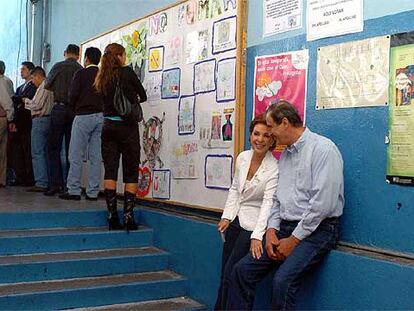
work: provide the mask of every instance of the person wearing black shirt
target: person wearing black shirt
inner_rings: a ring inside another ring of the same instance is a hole
[[[33,63],[28,61],[26,61],[21,64],[20,73],[25,82],[17,88],[15,93],[12,97],[15,113],[15,117],[13,122],[16,126],[16,131],[11,134],[11,147],[9,161],[9,166],[14,172],[16,177],[14,182],[11,184],[29,186],[33,186],[34,180],[31,153],[31,130],[32,126],[31,113],[29,110],[25,109],[24,98],[33,99],[37,89],[31,80],[31,76],[30,71],[35,67]]]
[[[129,67],[125,67],[126,56],[124,47],[120,44],[112,43],[107,46],[101,60],[101,67],[95,81],[95,86],[98,91],[103,97],[103,107],[104,123],[102,131],[102,155],[105,169],[104,184],[106,200],[108,211],[108,220],[109,230],[118,229],[122,228],[118,217],[116,192],[117,178],[120,156],[122,156],[123,180],[125,184],[124,193],[124,225],[127,230],[136,230],[137,228],[134,218],[133,210],[135,206],[135,196],[137,191],[138,175],[138,170],[140,158],[140,148],[138,123],[123,119],[117,112],[114,106],[114,100],[116,85],[118,82],[125,95],[133,105],[138,105],[142,102],[146,102],[147,98],[144,88],[133,70]]]
[[[86,200],[97,200],[101,178],[102,157],[101,154],[101,135],[103,122],[102,103],[102,99],[93,85],[98,71],[98,66],[101,56],[100,50],[94,47],[88,47],[85,52],[85,59],[84,64],[85,68],[80,70],[75,74],[71,85],[69,97],[69,107],[76,115],[73,122],[69,152],[69,159],[70,167],[67,180],[67,192],[58,196],[62,199],[69,200],[80,200],[81,196],[81,181],[82,165],[85,158],[89,158],[88,181],[86,189]]]
[[[50,189],[43,194],[51,196],[62,191],[69,167],[68,155],[71,131],[74,114],[68,107],[69,101],[69,90],[74,74],[83,67],[77,62],[79,58],[79,47],[73,44],[69,44],[64,53],[65,60],[57,63],[53,66],[46,79],[45,88],[53,92],[55,104],[51,112],[51,128],[48,140],[48,151],[50,170]],[[62,172],[61,153],[63,139],[65,139],[65,143],[66,163],[63,163],[66,171]]]

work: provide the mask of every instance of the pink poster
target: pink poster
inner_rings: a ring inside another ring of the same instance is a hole
[[[269,105],[277,100],[285,100],[293,104],[297,109],[303,120],[305,120],[306,86],[307,84],[308,50],[303,50],[299,51],[289,52],[283,54],[262,56],[256,57],[255,62],[254,105],[254,117],[264,112]]]

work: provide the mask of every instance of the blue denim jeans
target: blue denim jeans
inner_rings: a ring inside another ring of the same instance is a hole
[[[50,116],[45,116],[43,117],[37,117],[32,120],[31,141],[31,147],[32,161],[35,183],[36,186],[40,187],[45,188],[49,186],[49,165],[47,147],[48,137],[51,125],[51,121]]]
[[[251,310],[254,303],[256,285],[271,272],[276,271],[273,278],[272,301],[272,310],[291,310],[295,309],[295,296],[303,282],[307,273],[314,268],[335,245],[338,237],[338,218],[325,219],[311,235],[301,241],[284,261],[277,261],[270,259],[265,251],[260,259],[254,259],[250,253],[237,263],[233,269],[228,296],[227,310]],[[297,222],[287,221],[282,220],[280,230],[277,235],[279,239],[289,237],[297,225]]]
[[[99,190],[101,178],[102,157],[101,154],[101,136],[103,121],[103,113],[93,113],[95,114],[81,115],[77,115],[73,122],[69,151],[69,160],[70,166],[67,181],[67,186],[69,194],[76,195],[81,195],[81,183],[82,165],[85,159],[89,159],[88,182],[86,192],[89,197],[97,197]]]

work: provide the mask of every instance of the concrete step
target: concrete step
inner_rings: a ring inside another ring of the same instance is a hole
[[[176,298],[155,300],[151,301],[145,301],[141,302],[124,304],[108,305],[104,306],[83,308],[71,309],[69,310],[76,311],[129,311],[140,310],[155,311],[159,310],[161,311],[184,310],[207,310],[204,305],[187,297],[178,297]]]
[[[48,229],[6,230],[0,231],[0,255],[30,254],[33,253],[59,252],[87,250],[105,249],[112,248],[129,248],[149,246],[152,245],[153,230],[147,228],[141,227],[136,231],[108,231],[107,227],[80,227],[78,228],[54,228]]]
[[[0,310],[28,310],[51,309],[63,309],[96,306],[101,305],[118,304],[163,299],[186,295],[186,280],[179,275],[173,272],[165,270],[165,271],[113,275],[100,277],[82,278],[36,282],[29,282],[10,284],[0,284]]]
[[[99,250],[53,253],[0,256],[0,283],[7,283],[24,282],[57,279],[98,276],[114,274],[155,271],[166,269],[168,266],[168,253],[153,247],[144,247],[140,248],[131,248]]]

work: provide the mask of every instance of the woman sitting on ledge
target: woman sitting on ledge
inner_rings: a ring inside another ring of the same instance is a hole
[[[221,281],[215,306],[215,310],[226,310],[226,304],[229,280],[234,265],[250,251],[254,258],[260,258],[263,253],[262,239],[265,232],[274,194],[278,181],[278,164],[271,152],[274,148],[276,143],[267,125],[264,115],[259,115],[250,123],[250,139],[251,149],[240,153],[236,162],[236,168],[233,183],[230,189],[221,220],[218,225],[218,231],[223,234],[225,241],[223,248],[221,277]]]

